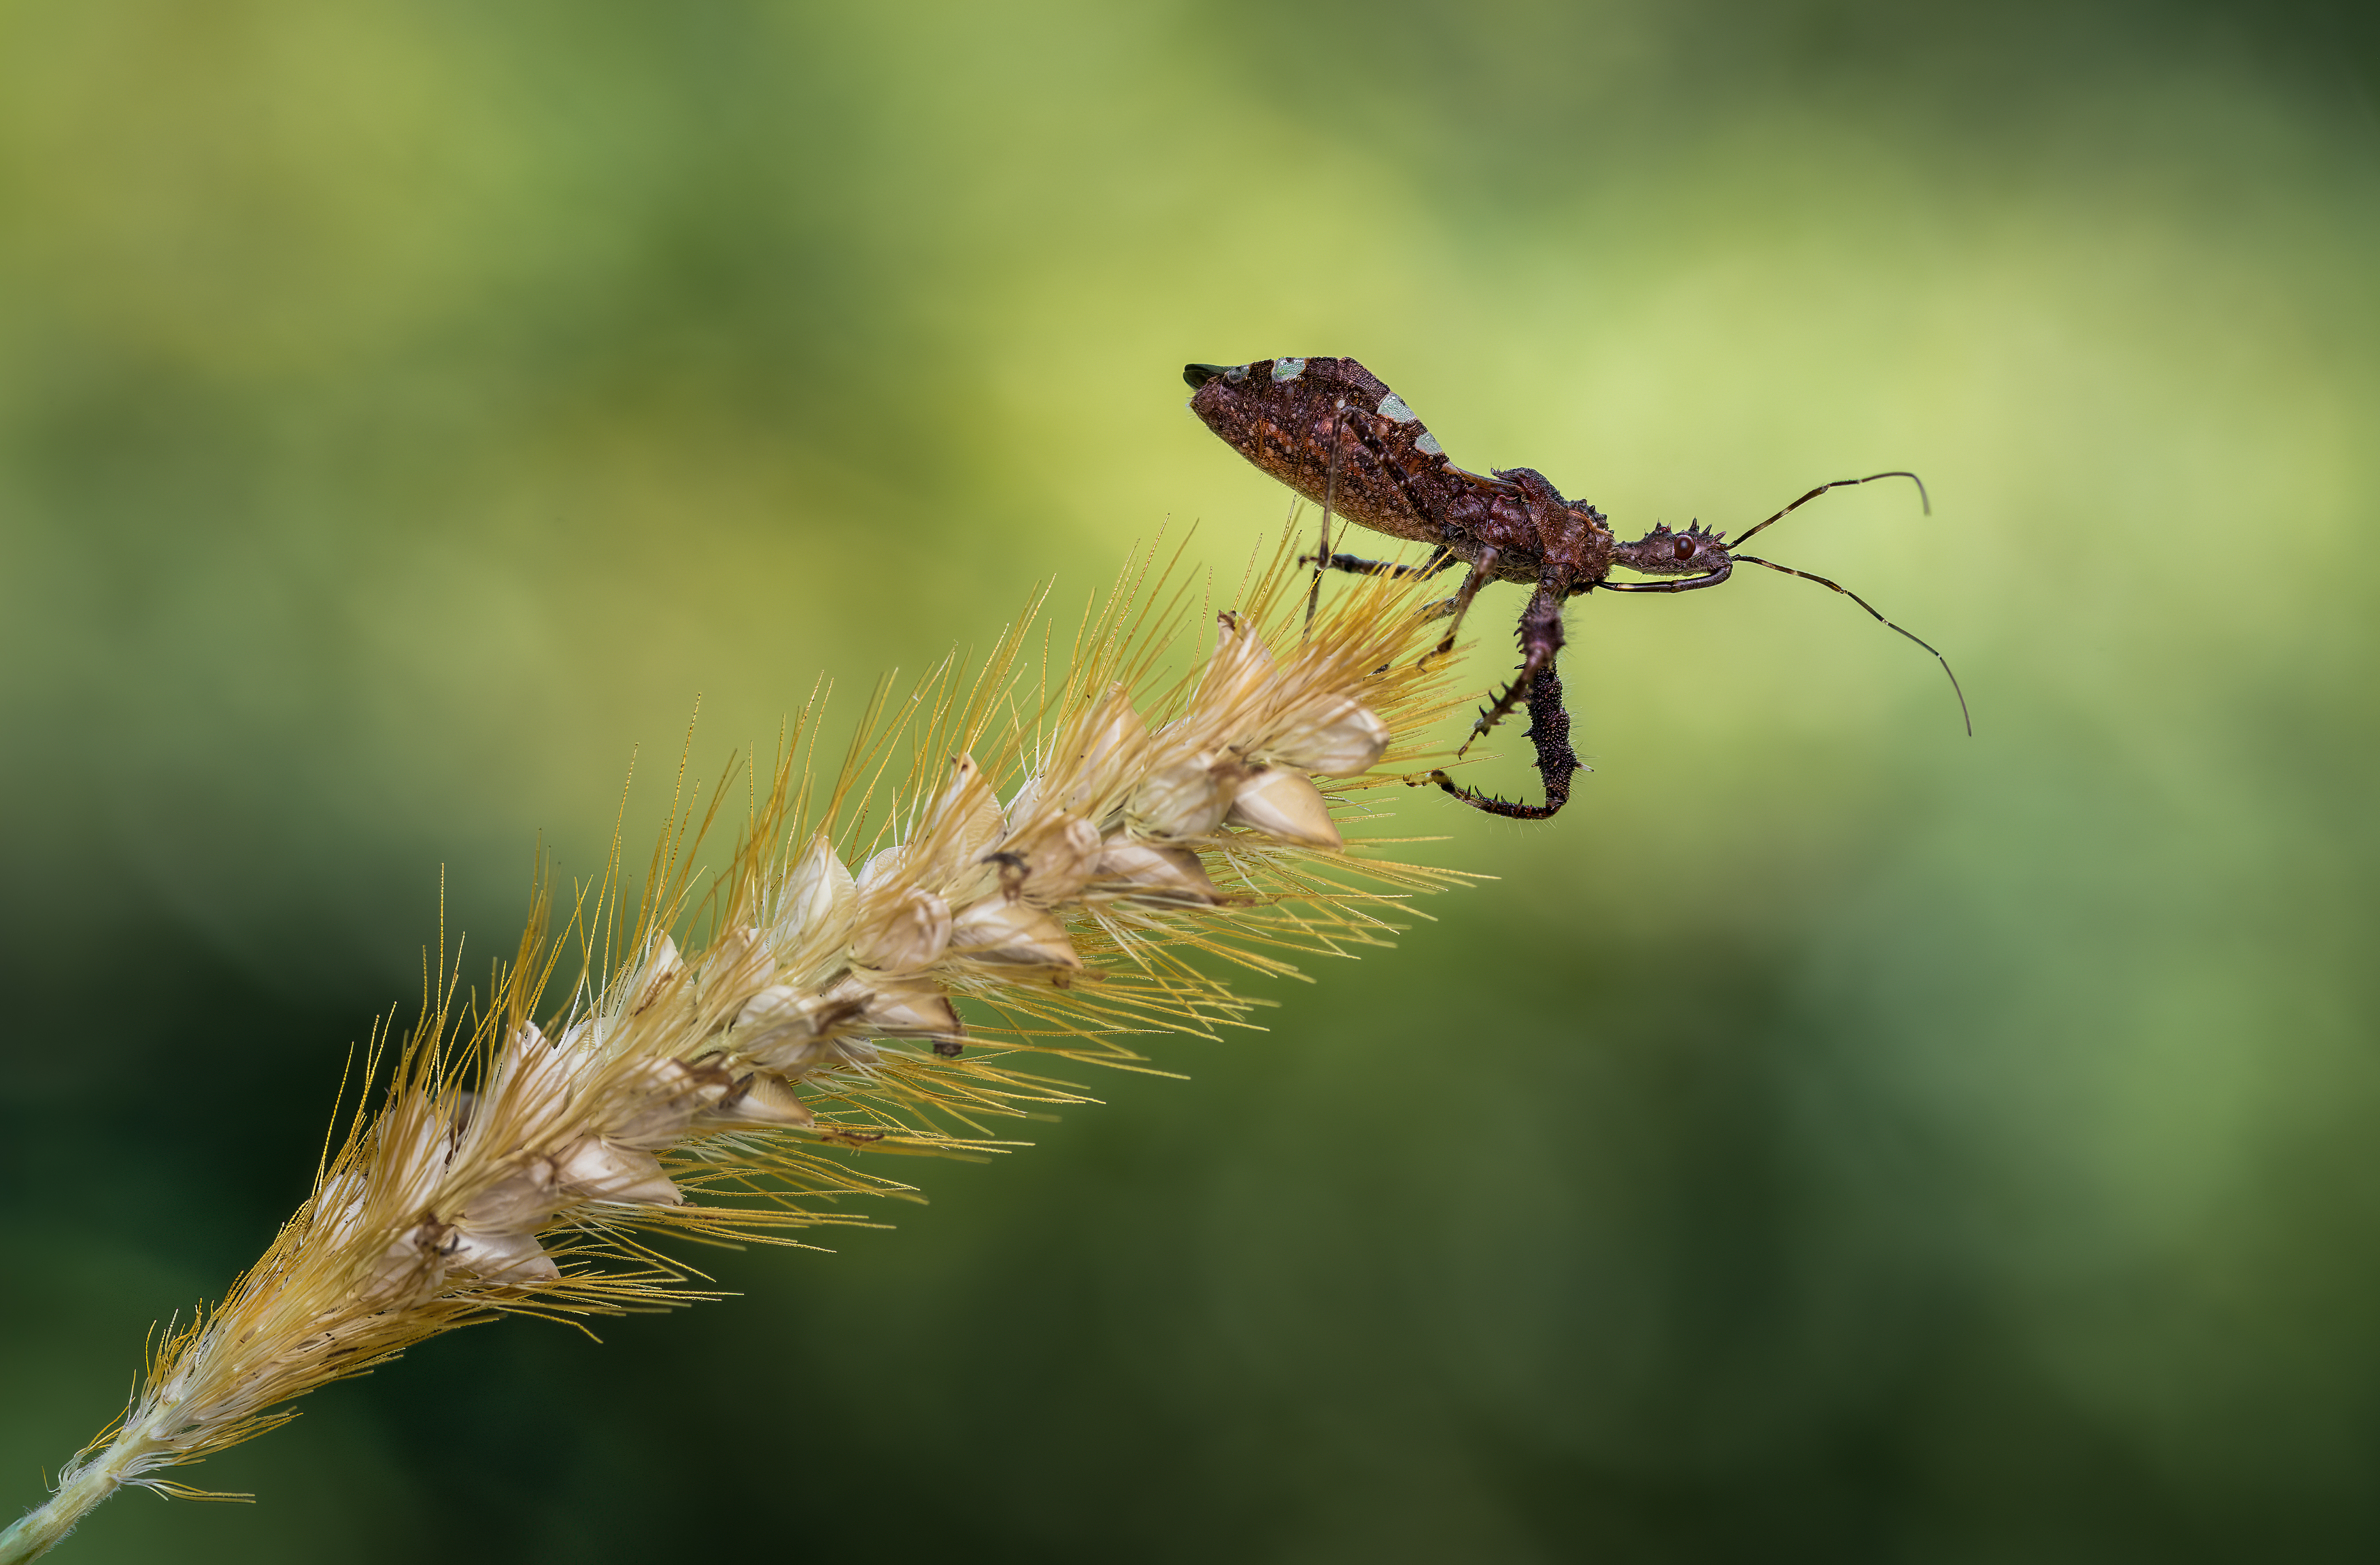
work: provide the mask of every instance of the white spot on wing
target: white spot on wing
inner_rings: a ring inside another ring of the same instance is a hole
[[[1286,382],[1301,377],[1308,362],[1304,358],[1282,358],[1275,360],[1272,367],[1272,379],[1276,382]]]
[[[1425,455],[1431,456],[1443,456],[1443,445],[1433,433],[1426,431],[1415,440],[1415,448]]]
[[[1384,395],[1378,407],[1378,414],[1399,424],[1415,420],[1416,415],[1392,392]]]

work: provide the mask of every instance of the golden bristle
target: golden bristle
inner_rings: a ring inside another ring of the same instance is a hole
[[[285,1422],[295,1399],[453,1328],[499,1313],[596,1316],[708,1298],[698,1272],[651,1247],[655,1236],[788,1244],[808,1227],[867,1222],[854,1197],[914,1197],[914,1187],[858,1165],[873,1154],[979,1155],[1014,1145],[1001,1130],[1026,1114],[1091,1100],[1046,1071],[1059,1062],[1148,1070],[1137,1037],[1249,1026],[1254,1007],[1218,970],[1295,977],[1295,959],[1385,945],[1409,896],[1462,881],[1462,874],[1377,859],[1338,836],[1421,759],[1422,733],[1456,704],[1417,653],[1437,637],[1414,584],[1364,576],[1305,624],[1304,574],[1283,543],[1219,615],[1141,558],[1084,619],[1054,668],[1033,605],[967,678],[950,659],[898,698],[880,685],[844,763],[820,786],[808,758],[824,695],[815,693],[749,800],[725,869],[703,879],[695,858],[735,789],[678,806],[631,898],[619,851],[560,918],[541,886],[516,955],[475,998],[442,965],[427,978],[423,1017],[401,1042],[378,1034],[366,1052],[365,1079],[385,1077],[375,1113],[358,1107],[302,1207],[218,1307],[162,1336],[138,1400],[63,1475],[53,1500],[0,1535],[0,1565],[36,1557],[116,1486],[199,1494],[157,1476]],[[1205,656],[1178,657],[1186,632],[1209,644]]]

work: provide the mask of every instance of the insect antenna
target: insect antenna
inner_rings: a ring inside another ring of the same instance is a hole
[[[1937,659],[1949,677],[1961,708],[1968,736],[1973,737],[1972,719],[1963,697],[1963,692],[1945,657],[1927,642],[1887,618],[1857,594],[1828,578],[1784,565],[1758,557],[1734,553],[1731,558],[1737,563],[1746,563],[1763,566],[1779,573],[1815,583],[1849,598],[1878,623],[1917,645]],[[1886,474],[1880,477],[1914,475]],[[1869,480],[1848,480],[1858,483]]]
[[[1814,499],[1836,488],[1858,486],[1885,479],[1899,477],[1907,478],[1918,488],[1923,513],[1930,516],[1930,499],[1921,479],[1912,471],[1893,470],[1862,478],[1835,480],[1815,487],[1728,542],[1725,547],[1731,551],[1744,541]]]

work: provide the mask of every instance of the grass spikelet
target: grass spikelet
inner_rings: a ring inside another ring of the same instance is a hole
[[[844,760],[824,782],[809,764],[822,698],[815,695],[767,772],[679,807],[641,876],[625,874],[616,842],[605,874],[560,908],[541,885],[517,951],[483,993],[468,993],[440,954],[410,1032],[376,1031],[361,1061],[367,1091],[322,1161],[310,1196],[222,1302],[158,1334],[134,1402],[66,1469],[51,1499],[0,1535],[0,1565],[37,1558],[119,1486],[217,1499],[162,1475],[284,1424],[307,1391],[372,1368],[436,1333],[511,1313],[569,1319],[672,1306],[712,1296],[700,1275],[655,1240],[793,1243],[808,1228],[870,1221],[857,1197],[915,1198],[914,1187],[881,1171],[883,1155],[987,1155],[1018,1116],[1089,1100],[1050,1069],[1074,1062],[1147,1070],[1139,1038],[1246,1026],[1252,1007],[1219,973],[1296,977],[1298,960],[1385,944],[1408,897],[1463,877],[1389,861],[1342,831],[1422,758],[1420,734],[1455,704],[1420,654],[1436,637],[1415,583],[1362,577],[1306,623],[1303,574],[1284,542],[1222,613],[1140,560],[1078,626],[1062,661],[1030,612],[968,676],[951,659],[902,695],[880,686]],[[730,798],[746,806],[723,870],[699,867]]]

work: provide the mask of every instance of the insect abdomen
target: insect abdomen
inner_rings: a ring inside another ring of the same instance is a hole
[[[1208,427],[1257,467],[1310,501],[1370,529],[1412,541],[1439,543],[1445,529],[1428,517],[1441,516],[1460,481],[1450,472],[1439,443],[1390,390],[1352,358],[1315,358],[1260,360],[1238,367],[1188,366],[1184,379],[1198,388],[1189,406]]]

